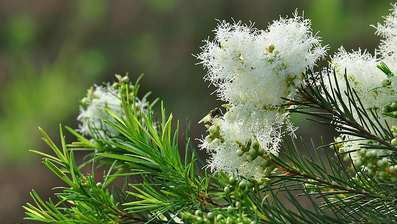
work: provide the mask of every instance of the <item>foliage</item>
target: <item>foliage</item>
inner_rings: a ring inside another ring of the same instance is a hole
[[[46,132],[40,128],[44,140],[53,151],[53,155],[33,150],[44,157],[43,164],[66,183],[66,187],[55,187],[59,202],[45,201],[34,191],[30,194],[36,203],[25,205],[27,219],[50,223],[258,223],[389,223],[396,221],[397,146],[397,131],[396,122],[397,102],[395,96],[397,85],[393,72],[395,56],[391,53],[381,52],[381,60],[361,52],[347,53],[343,48],[333,59],[330,67],[315,72],[313,66],[325,53],[326,47],[321,47],[319,38],[311,35],[310,21],[294,14],[294,18],[277,21],[266,31],[254,29],[238,22],[232,25],[224,22],[220,25],[214,42],[207,41],[199,58],[209,70],[207,78],[217,86],[221,99],[227,101],[225,114],[218,108],[211,111],[202,121],[207,124],[208,134],[202,141],[202,145],[213,157],[204,165],[191,145],[188,128],[183,147],[179,142],[179,123],[172,128],[172,114],[167,115],[162,102],[159,114],[153,109],[158,100],[148,101],[149,92],[139,99],[140,78],[132,85],[128,76],[116,75],[117,82],[90,88],[82,103],[79,129],[65,128],[77,138],[76,142],[67,144],[60,125],[61,147],[56,146]],[[331,145],[324,142],[319,147],[302,139],[297,143],[292,125],[288,120],[291,113],[305,114],[309,120],[334,127],[339,135]],[[84,164],[77,164],[74,154],[77,150],[88,152]],[[96,182],[96,169],[99,165],[107,168],[102,182]],[[392,16],[388,17],[385,28],[397,20],[397,3]],[[82,167],[92,166],[91,174],[82,174]],[[383,42],[382,49],[394,40],[392,35]],[[379,26],[378,31],[386,34],[389,30]],[[366,73],[359,73],[363,67]],[[208,166],[213,172],[207,173]]]

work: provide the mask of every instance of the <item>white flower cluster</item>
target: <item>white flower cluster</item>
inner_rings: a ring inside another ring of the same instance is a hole
[[[88,90],[87,96],[83,98],[81,102],[84,106],[80,106],[80,113],[76,119],[81,122],[78,130],[81,134],[86,135],[92,135],[92,134],[105,140],[109,140],[120,135],[120,133],[104,121],[107,119],[111,121],[115,121],[115,119],[107,112],[105,108],[106,108],[116,115],[118,117],[124,117],[124,111],[122,107],[122,103],[120,99],[120,95],[119,91],[108,85],[106,86],[99,86],[95,85]],[[136,105],[144,114],[146,111],[147,101],[141,101],[136,97]]]
[[[202,53],[197,57],[208,71],[204,79],[210,81],[217,89],[219,99],[227,102],[227,111],[224,116],[217,114],[211,119],[206,119],[213,124],[207,126],[210,133],[200,147],[208,150],[212,155],[208,165],[212,171],[221,170],[225,172],[239,176],[260,178],[269,173],[268,164],[266,153],[278,154],[282,136],[285,132],[284,127],[292,134],[295,129],[289,120],[289,113],[281,106],[287,102],[281,98],[293,98],[296,94],[296,87],[303,83],[302,73],[315,66],[315,62],[325,55],[326,47],[321,46],[320,39],[311,32],[309,20],[295,14],[293,18],[281,18],[271,24],[267,30],[259,30],[240,22],[232,24],[222,21],[215,31],[216,35],[214,41],[207,41]]]
[[[376,33],[385,38],[381,43],[374,56],[367,52],[359,50],[348,53],[344,48],[340,48],[338,52],[332,57],[332,65],[330,70],[334,69],[336,73],[338,83],[342,93],[347,89],[345,77],[345,71],[350,85],[356,92],[365,109],[372,109],[380,119],[382,117],[381,113],[387,110],[393,111],[391,104],[397,102],[397,77],[389,73],[389,77],[376,66],[384,62],[392,71],[397,72],[397,4],[394,4],[392,12],[389,16],[385,17],[385,24],[378,24]],[[362,156],[356,151],[360,149],[360,144],[366,144],[367,142],[360,140],[356,137],[347,135],[342,135],[345,141],[351,141],[339,147],[341,152],[352,152],[350,155],[356,163]],[[397,124],[395,119],[383,118],[391,126]],[[335,87],[335,81],[331,75],[331,82],[327,85]],[[344,102],[348,101],[347,96],[343,95]],[[383,154],[382,150],[377,150],[378,155]],[[357,114],[353,115],[358,119]]]
[[[88,91],[87,96],[82,99],[82,103],[87,107],[80,106],[80,114],[76,119],[82,123],[79,126],[79,132],[84,135],[88,135],[92,134],[91,131],[103,137],[107,136],[112,137],[119,135],[119,132],[106,123],[104,122],[104,118],[114,121],[114,118],[107,112],[105,108],[107,108],[120,118],[124,112],[121,104],[120,95],[118,91],[109,86],[99,86],[95,85],[95,88],[91,87]],[[109,140],[108,137],[104,139]]]

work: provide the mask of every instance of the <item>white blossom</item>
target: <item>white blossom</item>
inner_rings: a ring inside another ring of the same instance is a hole
[[[310,20],[301,18],[295,14],[293,18],[286,19],[282,18],[270,25],[267,30],[259,30],[240,22],[232,24],[222,21],[215,31],[216,35],[213,42],[207,40],[206,45],[202,47],[203,51],[198,57],[203,65],[208,68],[208,72],[205,78],[218,88],[218,95],[220,99],[236,105],[242,103],[249,102],[258,106],[275,107],[283,104],[282,97],[286,97],[293,98],[296,93],[295,86],[302,84],[301,74],[315,65],[315,62],[325,55],[325,47],[321,47],[319,37],[313,35],[310,29]]]
[[[381,42],[378,49],[375,50],[375,57],[366,51],[357,51],[347,52],[344,48],[340,48],[339,50],[332,58],[331,68],[327,72],[332,75],[330,77],[331,82],[327,83],[328,88],[336,88],[336,83],[331,72],[335,71],[340,90],[344,102],[349,102],[345,93],[347,89],[345,77],[345,72],[350,85],[355,91],[359,99],[365,110],[372,110],[377,117],[382,122],[387,122],[389,126],[397,125],[396,120],[382,115],[383,109],[388,106],[397,101],[397,77],[393,76],[389,77],[376,66],[384,63],[390,68],[393,73],[396,73],[397,69],[397,4],[394,4],[391,14],[385,17],[385,23],[376,25],[376,33],[384,38]],[[357,137],[348,135],[342,135],[346,143],[340,149],[341,152],[349,152],[354,162],[358,161],[360,157],[356,154],[361,145],[369,144]],[[353,111],[353,115],[356,120],[360,120],[357,114],[357,111]],[[390,85],[383,84],[385,80],[389,79]],[[379,150],[379,155],[385,154]]]
[[[97,85],[88,90],[87,97],[83,98],[82,103],[87,106],[80,106],[80,113],[77,118],[80,123],[78,131],[84,135],[91,135],[93,134],[103,139],[108,140],[113,137],[119,136],[120,134],[118,131],[105,122],[105,120],[116,121],[106,110],[107,109],[111,112],[118,117],[125,117],[124,112],[120,98],[120,93],[116,90],[110,86],[97,86]],[[147,101],[142,102],[136,96],[136,103],[135,107],[139,107],[142,113],[146,113]]]
[[[320,39],[311,32],[309,20],[295,14],[293,18],[281,18],[271,24],[267,30],[259,30],[239,22],[232,24],[222,21],[215,30],[216,35],[214,41],[207,40],[202,53],[197,56],[208,70],[204,79],[211,82],[217,89],[219,99],[227,102],[229,105],[225,115],[210,119],[206,117],[205,121],[210,121],[212,125],[209,129],[210,133],[202,142],[200,147],[207,150],[211,155],[208,166],[214,172],[220,170],[241,177],[252,177],[259,180],[267,174],[266,156],[253,154],[245,148],[243,153],[241,148],[248,147],[255,148],[250,144],[256,144],[255,150],[267,153],[278,154],[283,136],[287,131],[292,135],[296,129],[289,120],[289,113],[282,105],[286,102],[283,98],[294,98],[297,92],[296,87],[302,85],[303,81],[302,75],[307,69],[312,69],[316,62],[325,55],[326,47],[321,46]],[[219,133],[213,131],[219,129]]]

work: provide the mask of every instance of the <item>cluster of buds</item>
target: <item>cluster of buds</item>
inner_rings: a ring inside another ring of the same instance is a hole
[[[361,158],[354,163],[358,167],[363,166],[367,168],[368,172],[368,174],[373,175],[377,174],[376,175],[380,178],[378,179],[385,180],[390,179],[393,183],[397,183],[397,165],[391,165],[389,160],[386,158],[379,158],[377,151],[374,149],[359,149],[358,154]]]
[[[392,117],[397,118],[397,102],[394,102],[382,108],[382,114],[388,116]]]
[[[213,142],[213,143],[217,144],[225,142],[224,141],[224,140],[220,134],[220,127],[216,125],[206,125],[207,130],[209,131],[209,136],[208,134],[205,138],[205,142],[206,141],[209,143]]]
[[[206,224],[215,224],[213,223],[222,224],[232,224],[236,223],[247,224],[253,224],[257,222],[253,221],[252,221],[244,215],[240,216],[236,216],[234,215],[230,216],[226,216],[220,213],[219,214],[215,214],[215,212],[204,212],[200,210],[195,210],[194,214],[190,213],[184,213],[183,216],[184,218],[189,220],[191,223]],[[235,208],[234,208],[230,206],[225,210],[230,214],[234,214]]]
[[[264,170],[264,176],[269,176],[275,169],[275,167],[271,160],[270,156],[269,155],[270,153],[264,149],[260,147],[260,145],[257,141],[253,142],[252,141],[251,139],[248,139],[245,144],[242,143],[236,140],[236,144],[240,147],[239,148],[236,152],[237,156],[241,157],[242,156],[246,155],[248,161],[252,161],[257,160],[259,164]],[[273,153],[273,156],[278,156],[278,153]]]

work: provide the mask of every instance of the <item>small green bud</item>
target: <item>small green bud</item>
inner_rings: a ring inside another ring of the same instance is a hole
[[[231,206],[228,206],[227,211],[227,212],[232,213],[234,210],[235,209]]]
[[[204,220],[200,217],[197,217],[196,219],[197,223],[202,223],[203,221]]]
[[[387,174],[384,170],[380,170],[382,171],[378,171],[380,172],[378,173],[379,177],[383,178],[387,176]]]
[[[382,86],[385,87],[390,85],[391,83],[392,82],[388,79],[383,79],[381,83]]]
[[[391,166],[388,168],[393,170],[391,171],[389,171],[389,173],[393,173],[393,174],[397,173],[397,165],[393,165],[395,166]]]
[[[396,170],[394,166],[390,166],[388,169],[389,174],[392,174],[396,172]]]
[[[196,210],[195,213],[196,216],[201,216],[202,215],[202,211],[200,210]]]
[[[247,185],[246,181],[241,181],[239,184],[239,188],[241,189],[245,189],[247,186]]]
[[[397,146],[397,138],[393,138],[391,141],[391,143],[393,146]]]
[[[372,158],[376,157],[376,153],[372,150],[367,150],[366,154],[365,152],[365,157],[370,158]]]
[[[214,125],[213,125],[209,127],[208,130],[209,132],[213,134],[217,132],[218,128]]]
[[[243,207],[243,203],[239,201],[236,202],[236,207],[240,209]]]
[[[121,80],[122,82],[127,84],[128,82],[129,84],[129,77],[128,76],[124,76]]]
[[[243,151],[240,149],[238,149],[236,153],[240,158],[242,155],[244,155],[244,151]]]
[[[392,176],[391,179],[392,184],[393,183],[397,183],[397,176]]]
[[[397,110],[397,103],[395,102],[394,102],[390,105],[393,110]]]
[[[252,145],[253,148],[257,150],[258,150],[260,146],[258,142],[256,140]]]
[[[262,167],[266,167],[267,166],[269,161],[267,159],[263,159],[260,163],[260,164]]]
[[[114,89],[118,89],[119,83],[116,83],[116,82],[112,84],[112,88]]]
[[[208,212],[207,214],[207,218],[210,220],[214,220],[215,219],[215,215],[211,212]]]
[[[397,116],[397,111],[394,111],[393,114],[395,116]]]
[[[382,112],[385,113],[387,113],[392,112],[392,108],[390,106],[386,106],[382,108]]]
[[[208,135],[205,137],[205,141],[209,143],[213,142],[212,141],[212,139],[210,135]]]
[[[257,151],[259,155],[263,155],[265,151],[263,148],[259,148]]]
[[[361,167],[363,164],[364,163],[360,160],[362,159],[355,161],[354,165],[358,167]]]
[[[232,191],[230,186],[226,186],[224,189],[224,193],[228,194],[232,193],[230,192]]]
[[[258,152],[254,149],[252,147],[249,151],[249,155],[253,158],[251,159],[255,159],[258,155]]]
[[[95,185],[99,188],[102,188],[103,186],[104,185],[100,182],[99,182]]]
[[[364,156],[366,152],[366,149],[360,149],[359,151],[358,149],[358,153],[360,156]]]
[[[237,183],[237,179],[234,177],[230,177],[229,180],[229,184],[231,185],[235,185]]]
[[[343,158],[344,161],[349,161],[350,159],[350,158],[349,154],[345,154]]]
[[[219,221],[223,219],[224,218],[223,215],[220,214],[216,216],[216,220]]]

